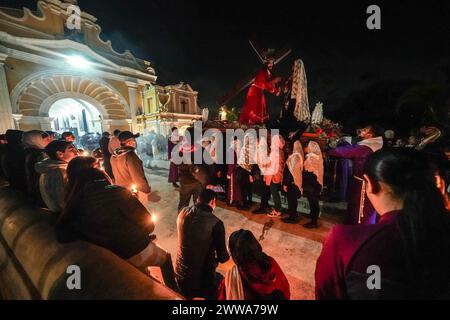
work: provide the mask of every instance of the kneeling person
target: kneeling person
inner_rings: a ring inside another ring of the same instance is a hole
[[[222,278],[216,271],[217,263],[225,263],[229,258],[225,243],[225,230],[223,222],[213,214],[216,204],[217,196],[213,190],[205,189],[200,194],[198,201],[194,206],[184,208],[180,213],[177,220],[177,225],[179,241],[179,245],[176,266],[176,276],[181,293],[186,297],[190,299],[199,297],[212,300],[217,298],[218,285]]]

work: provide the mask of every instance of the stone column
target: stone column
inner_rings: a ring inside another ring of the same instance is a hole
[[[129,126],[129,130],[134,133],[133,131],[133,127],[135,127],[137,127],[137,125],[135,121],[134,124],[135,122],[134,126],[133,125],[133,119],[126,119],[126,121]]]
[[[14,121],[15,129],[19,130],[20,128],[20,121],[22,120],[23,116],[22,114],[12,114],[13,119]]]
[[[103,119],[102,121],[103,131],[108,132],[112,134],[111,128],[112,122],[112,120],[108,119]]]
[[[3,133],[7,130],[16,128],[14,122],[12,114],[12,109],[8,87],[7,82],[5,67],[5,62],[7,55],[0,53],[0,133]]]
[[[137,131],[137,124],[138,94],[138,84],[136,83],[130,82],[126,82],[127,88],[128,86],[129,101],[131,117],[131,122],[130,131],[134,132],[133,131],[135,128]]]

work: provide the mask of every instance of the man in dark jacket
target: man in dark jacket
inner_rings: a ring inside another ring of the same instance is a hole
[[[138,198],[143,205],[147,208],[148,202],[148,197],[151,191],[151,189],[146,178],[142,162],[136,153],[136,148],[137,144],[136,139],[140,134],[135,135],[127,130],[119,134],[119,138],[121,145],[121,147],[115,150],[111,159],[111,164],[116,186],[118,185],[128,189],[137,194]]]
[[[218,263],[225,263],[229,258],[225,243],[225,230],[223,222],[213,214],[216,204],[217,196],[214,191],[206,189],[200,193],[197,204],[189,208],[184,208],[178,217],[177,224],[179,243],[176,266],[176,278],[182,294],[186,297],[190,299],[197,297],[208,299],[216,299],[221,276],[215,272]]]
[[[192,197],[194,205],[196,202],[201,190],[214,183],[216,178],[217,172],[216,167],[208,153],[194,138],[195,134],[194,127],[191,127],[186,130],[184,137],[183,136],[184,141],[178,154],[179,158],[174,161],[178,166],[178,173],[180,185],[180,194],[178,210],[179,211],[185,207],[189,206]],[[195,163],[195,156],[197,153],[201,158],[201,163]],[[181,161],[181,164],[176,162]]]
[[[100,150],[102,151],[103,161],[103,165],[106,173],[113,179],[115,179],[114,178],[111,165],[111,158],[112,154],[110,152],[108,147],[109,145],[110,137],[110,133],[108,132],[103,132],[102,137],[99,142]]]
[[[11,188],[21,191],[25,193],[27,189],[26,184],[25,159],[25,154],[24,149],[22,143],[22,139],[23,131],[15,130],[8,130],[5,135],[7,142],[5,150],[2,159],[2,166],[7,179]]]
[[[44,150],[46,146],[45,141],[42,137],[42,131],[38,130],[33,130],[24,133],[22,139],[22,144],[24,148],[25,160],[25,167],[27,187],[27,192],[31,199],[32,199],[40,205],[43,205],[43,201],[40,197],[39,190],[39,174],[35,170],[35,164],[42,161],[47,158]]]

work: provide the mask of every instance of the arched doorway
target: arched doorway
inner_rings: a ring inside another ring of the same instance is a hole
[[[85,110],[85,122],[89,123],[85,126],[81,116],[76,127],[81,135],[83,131],[94,132],[111,131],[113,126],[122,130],[130,127],[131,117],[130,108],[128,102],[116,88],[102,79],[88,75],[71,74],[66,71],[50,70],[33,74],[23,79],[14,89],[11,94],[11,99],[13,111],[18,116],[17,126],[23,130],[29,130],[36,129],[60,131],[65,127],[75,128],[75,124],[70,123],[70,121],[76,122],[76,110]],[[73,113],[68,125],[66,120],[59,118],[58,123],[54,123],[52,117],[57,117],[62,113]],[[70,107],[57,106],[62,104],[75,105],[72,112]],[[91,125],[90,121],[102,120],[101,123]],[[55,108],[50,112],[51,107]]]
[[[60,133],[67,131],[73,132],[77,138],[90,134],[99,134],[103,131],[102,124],[102,117],[99,111],[90,103],[81,99],[66,98],[57,101],[53,103],[49,110],[49,117],[53,119],[51,126],[53,131]]]

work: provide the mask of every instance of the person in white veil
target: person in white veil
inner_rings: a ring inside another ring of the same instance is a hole
[[[251,175],[253,167],[256,163],[256,137],[255,133],[248,132],[244,136],[244,140],[243,145],[240,151],[238,159],[238,167],[236,170],[236,175],[238,183],[240,188],[241,196],[241,200],[237,207],[240,210],[249,210],[252,205],[252,197],[253,179]]]
[[[283,222],[295,224],[299,222],[301,217],[297,211],[298,199],[303,192],[302,181],[302,176],[304,157],[303,149],[300,141],[295,141],[293,145],[288,147],[289,156],[284,167],[283,174],[283,191],[286,193],[288,202],[288,211],[289,217],[281,219]]]
[[[319,217],[320,209],[319,203],[321,191],[323,187],[324,167],[323,157],[322,152],[318,143],[314,141],[310,141],[305,151],[307,152],[305,157],[303,179],[303,187],[304,195],[309,201],[311,221],[303,226],[306,228],[317,228],[318,226],[317,221]]]
[[[268,186],[264,180],[264,177],[268,169],[270,163],[269,158],[270,151],[267,142],[268,137],[264,135],[260,135],[258,140],[257,147],[257,165],[255,168],[254,177],[255,183],[260,192],[261,201],[259,207],[251,212],[257,214],[267,214],[270,209],[269,202],[271,194],[270,190],[270,186]]]
[[[269,164],[268,171],[264,174],[264,178],[266,185],[270,187],[270,190],[274,205],[272,212],[267,215],[270,217],[275,218],[279,218],[282,216],[281,209],[282,207],[280,194],[282,182],[283,174],[283,170],[285,162],[285,158],[284,151],[285,142],[284,138],[280,135],[276,135],[272,137],[271,149],[269,159]]]

